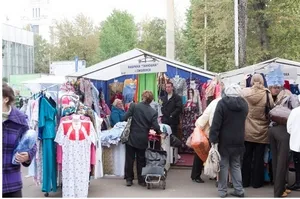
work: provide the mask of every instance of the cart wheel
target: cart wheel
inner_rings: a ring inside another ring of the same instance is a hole
[[[147,183],[147,189],[150,189],[151,188],[150,183]]]
[[[44,196],[47,197],[49,196],[49,193],[45,193]]]
[[[163,186],[162,187],[164,191],[166,188],[166,181],[163,181]]]

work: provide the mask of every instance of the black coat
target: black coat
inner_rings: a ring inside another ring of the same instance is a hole
[[[140,149],[146,149],[148,146],[148,135],[151,128],[153,128],[157,133],[161,133],[159,124],[158,123],[158,114],[150,105],[143,102],[136,104],[132,103],[128,111],[124,116],[124,120],[127,121],[129,117],[132,117],[130,132],[127,144],[133,147]]]
[[[243,98],[239,97],[224,97],[219,101],[215,111],[213,120],[209,135],[209,139],[211,143],[218,143],[218,150],[221,155],[232,155],[236,154],[240,155],[244,152],[245,146],[244,147],[245,127],[245,122],[248,112],[248,107],[247,103]]]
[[[173,93],[172,97],[168,100],[168,96],[167,95],[162,98],[163,103],[162,106],[161,110],[163,115],[162,118],[162,123],[167,124],[171,126],[174,125],[178,125],[180,122],[180,115],[182,112],[183,107],[182,102],[182,98],[178,95],[174,93]]]

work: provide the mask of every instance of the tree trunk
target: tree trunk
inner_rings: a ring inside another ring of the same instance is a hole
[[[253,6],[256,13],[256,17],[258,25],[258,27],[259,39],[262,52],[265,52],[262,58],[261,57],[262,61],[270,58],[268,54],[269,42],[270,38],[267,33],[267,30],[269,26],[269,23],[266,18],[264,12],[265,12],[267,0],[256,0]]]
[[[247,0],[239,0],[238,11],[238,21],[239,26],[238,30],[239,38],[239,67],[241,68],[245,66],[246,64],[246,46],[247,28]]]

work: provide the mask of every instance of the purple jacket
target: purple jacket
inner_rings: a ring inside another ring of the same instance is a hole
[[[27,121],[27,116],[22,113],[16,108],[13,106],[10,114],[8,120],[2,123],[3,133],[2,156],[3,160],[2,165],[3,172],[2,183],[2,193],[9,193],[18,191],[22,189],[22,179],[20,169],[21,165],[12,165],[13,151],[17,146],[19,141],[22,137],[25,132],[29,129]],[[36,152],[36,144],[30,152],[29,150],[30,163]],[[22,166],[28,167],[30,164],[23,163]]]

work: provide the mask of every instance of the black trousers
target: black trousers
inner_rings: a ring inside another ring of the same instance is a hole
[[[2,194],[2,198],[12,198],[10,197],[17,198],[22,198],[22,190],[19,190],[19,191],[8,193],[4,193]]]
[[[133,181],[134,179],[134,173],[133,168],[134,160],[136,159],[137,168],[138,182],[141,183],[145,182],[144,179],[141,174],[142,174],[142,168],[145,167],[146,163],[145,156],[145,149],[139,149],[126,144],[126,150],[125,169],[125,177],[127,181]]]
[[[170,125],[172,132],[172,134],[178,138],[179,138],[178,131],[178,125]]]
[[[268,132],[269,134],[270,143],[272,155],[272,160],[274,187],[274,197],[281,197],[284,192],[286,188],[286,178],[288,170],[289,158],[289,149],[290,151],[289,142],[290,136],[287,132],[286,126],[282,125],[278,125],[271,128],[270,128]]]
[[[201,175],[203,168],[203,162],[196,153],[195,155],[194,153],[194,159],[192,168],[191,177],[193,179],[199,179]]]
[[[245,149],[246,147],[245,153],[243,157],[242,173],[243,185],[245,187],[249,187],[251,184],[253,188],[259,188],[263,186],[264,184],[264,155],[266,144],[255,143],[251,142],[245,142]]]
[[[296,183],[300,183],[300,152],[297,152],[293,151],[293,156],[294,166],[296,173]]]

